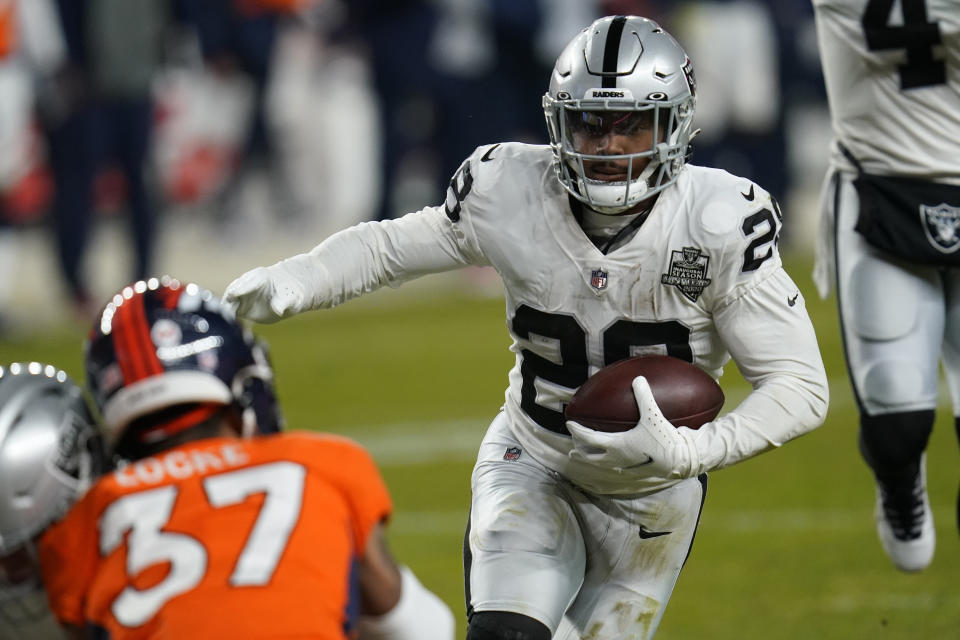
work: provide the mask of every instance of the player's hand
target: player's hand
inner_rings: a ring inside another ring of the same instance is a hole
[[[632,381],[633,391],[639,408],[640,418],[636,426],[624,432],[611,433],[594,430],[570,420],[566,424],[574,444],[569,457],[600,466],[606,466],[640,475],[667,478],[684,478],[694,476],[699,464],[699,457],[689,429],[685,427],[676,428],[663,416],[655,401],[646,378],[639,376]]]
[[[280,262],[269,267],[259,267],[245,273],[233,281],[226,289],[222,298],[223,305],[233,309],[238,316],[260,323],[272,323],[306,310],[307,296],[302,283],[287,270],[284,264]]]

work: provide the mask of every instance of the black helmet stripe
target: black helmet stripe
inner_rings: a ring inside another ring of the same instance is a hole
[[[616,88],[618,64],[620,46],[623,30],[627,19],[626,16],[617,16],[610,24],[604,48],[602,88]]]

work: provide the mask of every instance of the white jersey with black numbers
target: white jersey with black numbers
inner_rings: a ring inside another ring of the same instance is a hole
[[[740,405],[695,433],[701,463],[696,473],[720,468],[777,446],[821,424],[826,405],[827,385],[817,342],[799,290],[783,270],[777,245],[782,216],[768,194],[753,183],[718,170],[687,165],[676,183],[662,192],[645,222],[630,240],[604,256],[585,235],[571,209],[570,199],[557,180],[550,147],[508,143],[479,148],[456,173],[443,206],[427,208],[395,220],[362,224],[334,235],[313,251],[312,261],[322,263],[330,289],[314,299],[314,306],[331,306],[384,284],[396,284],[417,276],[467,265],[492,265],[504,281],[508,327],[516,360],[510,374],[504,410],[513,432],[529,454],[582,487],[600,493],[639,493],[673,484],[677,479],[643,478],[570,460],[571,440],[565,429],[563,409],[579,386],[599,368],[634,354],[667,354],[692,362],[717,378],[731,355],[754,390]]]
[[[813,0],[819,44],[835,138],[859,161],[865,172],[881,175],[895,175],[960,185],[960,161],[956,154],[956,142],[960,134],[960,5],[954,0]],[[834,144],[831,160],[836,166],[853,169]]]

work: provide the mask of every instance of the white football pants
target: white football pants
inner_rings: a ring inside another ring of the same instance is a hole
[[[836,172],[824,194],[824,206],[835,208],[836,283],[844,347],[855,394],[864,409],[871,415],[935,409],[938,391],[938,363],[942,355],[955,414],[960,403],[960,268],[942,268],[909,263],[875,250],[855,230],[860,202],[849,173]]]
[[[587,635],[593,640],[652,638],[691,547],[706,491],[706,477],[689,479],[649,495],[600,495],[587,493],[530,457],[511,433],[503,412],[494,419],[482,443],[472,477],[472,502],[467,544],[464,550],[468,604],[476,611],[504,611],[528,615],[547,625],[557,638],[574,640]]]

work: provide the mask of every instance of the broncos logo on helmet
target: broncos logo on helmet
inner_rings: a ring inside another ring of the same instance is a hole
[[[112,450],[124,439],[133,437],[142,442],[157,442],[176,435],[224,406],[236,407],[242,417],[242,435],[276,432],[282,428],[283,420],[273,387],[273,373],[266,345],[255,337],[213,293],[194,284],[182,284],[175,279],[165,276],[134,283],[117,293],[104,308],[85,345],[85,363],[88,386],[102,413],[106,444]],[[192,407],[190,412],[130,434],[131,426],[140,419],[176,407]]]

